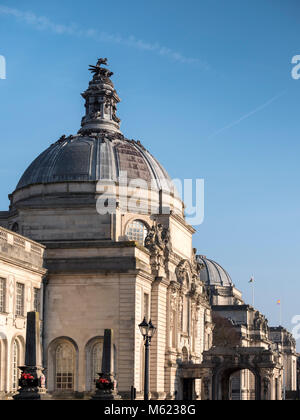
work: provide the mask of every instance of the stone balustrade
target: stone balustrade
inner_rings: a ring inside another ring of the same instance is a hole
[[[39,267],[41,266],[44,257],[45,247],[40,244],[2,227],[0,227],[0,256],[8,258],[15,258],[24,263]]]

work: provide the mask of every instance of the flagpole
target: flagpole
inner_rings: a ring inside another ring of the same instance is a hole
[[[280,311],[279,309],[279,326],[282,326],[282,304],[280,301],[279,307]]]
[[[279,326],[282,326],[282,304],[281,300],[277,300],[277,305],[279,305]]]
[[[254,308],[255,304],[255,287],[254,285],[255,281],[254,276],[252,276],[249,282],[250,283],[252,284],[252,305]]]

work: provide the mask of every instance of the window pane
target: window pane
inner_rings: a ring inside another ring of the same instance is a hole
[[[12,385],[13,391],[16,391],[18,389],[19,371],[18,367],[20,363],[19,362],[19,347],[17,342],[15,341],[14,340],[13,347],[12,367]]]
[[[96,380],[100,377],[98,374],[102,372],[102,360],[103,344],[102,342],[98,342],[93,346],[92,351],[92,385],[94,385]]]
[[[127,228],[126,235],[130,241],[135,241],[144,246],[144,242],[147,235],[147,229],[145,225],[141,222],[136,220],[130,223]]]
[[[72,345],[68,343],[62,343],[57,347],[56,354],[56,388],[60,390],[74,390],[74,351]]]
[[[18,283],[17,282],[16,289],[16,315],[19,316],[24,316],[24,284]]]

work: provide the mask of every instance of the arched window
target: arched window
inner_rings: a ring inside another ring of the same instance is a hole
[[[56,389],[59,391],[70,391],[74,390],[75,357],[74,350],[73,346],[67,342],[59,344],[56,350]]]
[[[126,231],[126,235],[129,241],[135,241],[142,245],[143,245],[147,235],[147,229],[144,223],[138,220],[134,220],[128,224]]]
[[[100,377],[99,376],[98,374],[102,372],[102,360],[103,346],[103,342],[98,342],[93,345],[91,352],[91,360],[92,364],[91,369],[91,379],[92,385],[94,388],[96,380]]]
[[[14,340],[12,348],[12,390],[15,391],[18,389],[19,373],[20,357],[20,350],[19,343],[16,341],[18,340]]]

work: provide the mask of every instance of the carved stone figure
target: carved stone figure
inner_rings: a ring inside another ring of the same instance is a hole
[[[255,331],[256,330],[260,330],[262,322],[261,317],[258,311],[255,313],[255,317],[253,323]]]
[[[165,228],[160,224],[154,224],[149,231],[147,236],[146,236],[144,244],[146,248],[150,251],[151,257],[150,257],[152,269],[156,272],[165,265],[167,257],[166,249],[168,249],[170,245],[170,236],[167,228]]]
[[[97,63],[96,66],[92,65],[89,66],[89,70],[93,73],[95,77],[103,76],[108,78],[112,76],[114,74],[107,69],[100,67],[103,65],[108,65],[108,61],[107,58],[100,58]]]
[[[120,123],[121,121],[117,116],[117,114],[116,116],[117,108],[114,104],[112,107],[112,117],[113,121],[118,122],[116,123]]]
[[[94,111],[96,112],[92,112],[90,115],[90,118],[93,119],[97,119],[102,117],[102,115],[101,111]]]
[[[164,245],[163,234],[163,226],[160,224],[157,225],[156,234],[156,242],[157,246],[158,246],[162,249],[163,249],[165,244]]]
[[[150,249],[155,243],[155,229],[154,224],[149,230],[147,236],[146,236],[144,244],[146,248]]]
[[[188,273],[189,265],[187,260],[182,260],[179,264],[176,269],[176,275],[179,282],[182,286],[184,284],[187,278]]]
[[[270,379],[268,377],[264,377],[263,380],[263,387],[264,391],[265,399],[267,399],[267,397],[269,389],[270,383]]]
[[[192,269],[193,273],[193,277],[194,276],[198,278],[201,270],[204,268],[204,265],[198,261],[197,256],[197,249],[195,248],[193,248],[193,252],[191,262]]]
[[[177,307],[177,303],[178,287],[177,285],[173,280],[170,284],[169,288],[170,294],[170,305],[171,309],[176,311]]]

